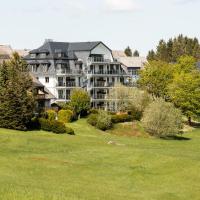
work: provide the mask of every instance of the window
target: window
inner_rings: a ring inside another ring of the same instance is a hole
[[[58,77],[58,86],[64,86],[63,77]]]
[[[45,82],[48,83],[49,83],[49,77],[45,77]]]
[[[46,53],[41,53],[40,56],[40,58],[46,58]]]
[[[32,70],[33,72],[37,72],[38,70],[38,66],[36,65],[31,66],[33,67]]]
[[[58,53],[58,56],[59,58],[62,57],[62,53]]]
[[[70,100],[70,90],[66,90],[66,99],[69,100]]]
[[[58,99],[64,99],[64,95],[62,94],[64,94],[63,90],[58,90]]]
[[[36,58],[36,54],[30,54],[31,59],[32,58]]]

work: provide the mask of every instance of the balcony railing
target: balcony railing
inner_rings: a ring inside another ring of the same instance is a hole
[[[61,70],[56,70],[57,75],[58,74],[62,74],[73,75],[82,74],[82,70],[78,70],[66,69],[59,69]]]
[[[104,94],[98,94],[96,95],[92,95],[92,98],[97,100],[100,99],[105,99],[106,97],[106,95]]]
[[[37,94],[36,96],[36,100],[44,100],[45,98],[45,94]]]
[[[74,82],[59,82],[57,85],[57,87],[76,87],[76,82],[72,81]],[[78,86],[77,85],[77,87],[78,87]]]
[[[103,81],[98,81],[94,83],[92,83],[91,82],[90,87],[113,87],[114,85],[114,83],[107,83]]]
[[[94,75],[127,75],[125,71],[119,70],[102,70],[94,71],[90,70],[86,73]]]
[[[64,101],[62,100],[70,100],[70,95],[65,95],[67,96],[62,95],[64,96],[60,96],[59,95],[58,100]]]
[[[89,63],[104,63],[102,62],[106,63],[110,63],[112,61],[109,59],[105,59],[102,57],[90,57],[87,59]]]

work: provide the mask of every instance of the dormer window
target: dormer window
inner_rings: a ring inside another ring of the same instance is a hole
[[[62,58],[62,53],[61,52],[59,53],[58,54],[59,59],[61,56]]]
[[[36,58],[36,54],[34,53],[35,54],[30,54],[31,59],[32,58]]]
[[[41,53],[40,56],[40,58],[46,58],[46,53]]]

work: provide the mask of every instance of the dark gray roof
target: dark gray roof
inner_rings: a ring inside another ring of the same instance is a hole
[[[55,54],[59,53],[63,53],[63,57],[70,59],[77,59],[77,58],[74,53],[74,52],[79,51],[90,51],[94,48],[100,43],[101,43],[100,41],[90,42],[75,42],[71,43],[67,42],[59,42],[47,41],[49,42],[45,42],[42,46],[37,49],[30,51],[30,53],[41,53],[45,52],[49,53],[49,57],[54,57],[55,59],[57,55]],[[24,58],[26,59],[30,59],[30,55],[29,55]]]
[[[100,43],[102,42],[98,41],[95,41],[97,42],[81,42],[69,43],[69,47],[68,50],[71,51],[90,51],[94,48]]]

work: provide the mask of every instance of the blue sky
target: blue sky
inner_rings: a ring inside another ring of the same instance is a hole
[[[124,48],[128,45],[139,50],[143,56],[151,49],[154,48],[161,38],[167,39],[182,33],[191,37],[197,37],[200,41],[200,0],[13,0],[0,0],[1,9],[0,16],[0,44],[9,44],[14,48],[36,48],[41,45],[46,38],[54,39],[56,41],[87,41],[100,40],[106,43],[110,48],[119,50]]]

